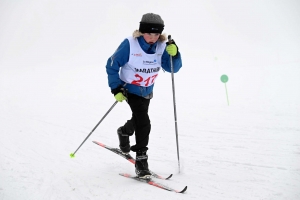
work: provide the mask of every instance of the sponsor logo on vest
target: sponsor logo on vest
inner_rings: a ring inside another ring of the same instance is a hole
[[[161,67],[156,67],[158,68],[143,68],[139,69],[135,68],[136,73],[137,72],[144,73],[152,73],[159,72],[160,68]]]
[[[154,61],[143,61],[143,64],[146,65],[155,65],[156,64],[156,60],[152,60]]]
[[[140,53],[134,53],[131,55],[138,57],[142,57],[142,54]]]

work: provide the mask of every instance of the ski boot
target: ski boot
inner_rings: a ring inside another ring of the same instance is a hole
[[[130,143],[129,136],[125,134],[123,134],[122,127],[120,127],[117,129],[117,133],[119,138],[120,145],[119,146],[123,154],[128,154],[130,151]]]
[[[135,167],[135,171],[138,177],[144,179],[150,179],[152,174],[151,173],[148,168],[148,164],[147,159],[148,161],[148,154],[147,156],[146,151],[142,151],[140,150],[136,152],[136,158]]]

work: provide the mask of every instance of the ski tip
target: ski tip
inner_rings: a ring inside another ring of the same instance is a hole
[[[170,179],[173,175],[174,174],[170,174],[166,179],[165,177],[166,180]]]
[[[177,193],[183,193],[187,190],[187,186],[185,186],[185,188],[181,191]]]
[[[174,174],[170,174],[168,177],[164,177],[157,174],[153,172],[151,172],[151,173],[153,177],[161,179],[166,180],[170,179],[173,175]]]

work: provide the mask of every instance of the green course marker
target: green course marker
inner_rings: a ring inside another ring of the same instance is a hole
[[[70,155],[71,158],[74,158],[75,156],[74,152],[73,154],[72,152]]]
[[[229,101],[227,89],[226,83],[228,82],[228,76],[227,75],[223,75],[221,76],[221,80],[225,85],[225,87],[227,99],[228,107],[229,105]]]

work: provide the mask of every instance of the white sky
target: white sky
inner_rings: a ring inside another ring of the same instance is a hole
[[[28,1],[20,1],[1,0],[0,5],[0,66],[37,65],[56,63],[80,63],[102,64],[113,52],[122,40],[137,29],[142,15],[148,12],[153,12],[161,15],[165,22],[165,32],[172,35],[184,55],[198,60],[201,65],[211,65],[213,60],[217,60],[224,65],[258,65],[299,62],[300,52],[300,2],[296,0],[281,0],[271,1],[247,0],[241,1],[237,0],[185,1],[152,0],[141,3],[137,1],[98,1],[94,0],[82,1],[77,0],[43,1],[34,0]],[[103,49],[108,53],[102,56]]]

